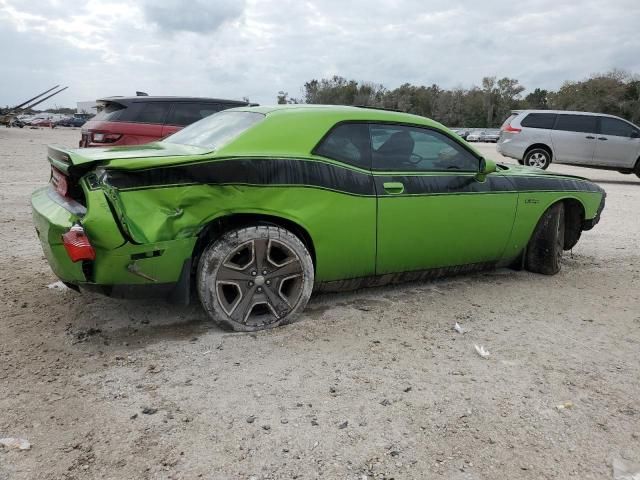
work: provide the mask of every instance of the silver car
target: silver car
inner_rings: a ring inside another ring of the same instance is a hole
[[[543,110],[513,111],[501,127],[500,139],[497,144],[497,151],[503,155],[516,159],[519,163],[545,169],[553,162],[593,168],[617,170],[623,173],[636,173],[640,178],[640,127],[618,117],[602,114],[582,112]]]
[[[468,142],[479,142],[482,135],[486,134],[485,133],[484,131],[473,131],[467,135],[466,140]]]

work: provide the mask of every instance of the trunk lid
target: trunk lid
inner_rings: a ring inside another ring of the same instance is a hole
[[[210,153],[212,149],[193,146],[160,142],[156,142],[142,145],[83,149],[70,149],[55,145],[48,146],[48,160],[57,168],[67,173],[71,167],[88,166],[93,163],[106,162],[114,160],[183,156],[200,155]]]

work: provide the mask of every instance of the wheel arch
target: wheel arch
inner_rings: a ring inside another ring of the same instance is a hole
[[[315,270],[316,266],[316,252],[313,240],[307,228],[306,228],[297,221],[275,213],[269,213],[248,211],[238,212],[226,213],[210,220],[200,231],[192,255],[192,263],[195,268],[201,255],[205,249],[213,240],[230,231],[252,225],[274,225],[286,229],[298,237],[309,251]]]
[[[561,200],[564,204],[565,210],[565,229],[564,250],[570,250],[577,244],[582,232],[582,228],[586,214],[586,210],[584,204],[578,199],[573,197],[569,197]]]
[[[563,204],[565,208],[565,233],[564,250],[569,250],[575,246],[581,235],[583,223],[586,216],[586,209],[584,204],[580,198],[570,195],[566,195],[555,199],[548,203],[542,211],[536,223],[537,224],[543,216],[550,208],[559,203]]]

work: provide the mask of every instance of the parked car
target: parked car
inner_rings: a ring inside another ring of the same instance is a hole
[[[450,129],[450,130],[455,133],[459,136],[464,139],[466,139],[470,132],[471,131],[463,129],[457,128]]]
[[[23,128],[26,124],[16,117],[12,117],[8,122],[7,120],[6,126],[9,128],[13,127],[18,128]]]
[[[467,135],[466,140],[468,142],[479,142],[481,137],[486,133],[483,131],[473,131]]]
[[[86,123],[87,118],[80,116],[73,116],[71,117],[64,118],[55,122],[55,126],[64,127],[80,127]]]
[[[51,127],[55,126],[53,120],[48,118],[37,118],[29,122],[29,125],[35,127]]]
[[[342,290],[513,265],[548,275],[559,271],[562,251],[574,247],[583,230],[589,230],[598,222],[606,194],[600,187],[583,178],[512,165],[497,165],[435,121],[404,113],[340,106],[278,106],[239,108],[214,114],[159,142],[137,147],[69,150],[50,146],[47,155],[52,169],[51,184],[32,193],[33,219],[47,259],[56,275],[69,286],[120,296],[154,289],[170,298],[187,302],[194,287],[206,312],[215,321],[234,330],[253,331],[289,323],[303,310],[313,290]]]
[[[485,131],[480,135],[479,140],[481,142],[497,143],[500,137],[500,135],[499,131]]]
[[[174,133],[184,127],[214,113],[230,108],[248,105],[248,102],[208,98],[135,96],[137,97],[112,97],[98,100],[101,109],[99,113],[84,125],[81,131],[80,147],[90,147],[132,145],[143,144],[158,140]]]
[[[552,162],[594,168],[617,170],[622,173],[636,173],[640,178],[640,127],[620,118],[610,115],[586,112],[524,110],[513,112],[504,122],[497,148],[498,152],[506,156],[514,158],[522,164],[547,169]]]
[[[472,131],[465,129],[463,129],[459,131],[459,133],[460,137],[466,140],[471,132]]]

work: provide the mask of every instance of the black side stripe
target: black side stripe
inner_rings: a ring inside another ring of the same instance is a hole
[[[549,176],[514,176],[488,175],[483,182],[477,181],[475,175],[441,175],[421,176],[399,175],[375,176],[376,188],[381,196],[386,195],[383,184],[387,182],[398,182],[404,185],[404,194],[395,194],[391,196],[414,195],[449,194],[472,193],[486,193],[516,191],[522,192],[527,191],[575,191],[602,192],[601,188],[591,182],[578,179]]]
[[[193,164],[181,166],[165,167],[136,171],[108,170],[106,182],[117,189],[129,189],[180,184],[241,184],[264,185],[300,185],[320,187],[357,195],[376,195],[372,175],[325,163],[292,159],[233,159],[231,160]]]
[[[514,186],[507,177],[501,176],[487,176],[484,182],[479,182],[472,173],[467,175],[448,175],[416,176],[402,175],[380,176],[375,176],[376,188],[379,195],[384,196],[386,195],[383,184],[387,182],[398,182],[403,184],[404,188],[403,194],[395,194],[391,196],[414,195],[448,194],[469,193],[480,193],[514,191]]]
[[[118,189],[137,189],[177,185],[204,184],[291,185],[322,188],[362,196],[386,195],[383,184],[387,182],[401,182],[404,186],[403,194],[392,196],[472,193],[492,193],[520,191],[574,191],[603,192],[601,188],[591,182],[577,178],[557,177],[549,175],[534,176],[488,175],[482,183],[472,174],[436,174],[432,175],[382,174],[374,175],[327,163],[295,159],[269,158],[233,159],[130,171],[113,169],[106,171],[105,182]]]
[[[529,176],[509,176],[510,180],[514,183],[515,189],[519,191],[546,191],[550,190],[571,191],[580,191],[604,193],[604,190],[596,184],[589,181],[578,178],[565,177]]]

